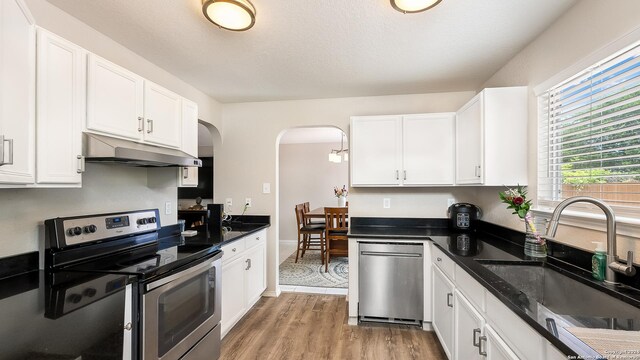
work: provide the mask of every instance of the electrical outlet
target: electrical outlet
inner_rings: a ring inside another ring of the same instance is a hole
[[[263,183],[262,189],[262,193],[265,194],[269,194],[270,192],[270,183]]]
[[[453,198],[449,198],[447,201],[447,207],[449,207],[455,203],[455,199]]]
[[[170,201],[166,201],[168,202],[165,202],[165,214],[168,215],[172,214],[172,203]]]
[[[390,198],[383,198],[383,208],[387,209],[391,207]]]
[[[225,201],[225,212],[229,213],[231,212],[233,203],[232,198],[226,198]]]
[[[246,198],[245,201],[245,206],[249,208],[250,207],[252,207],[252,199],[250,198]]]

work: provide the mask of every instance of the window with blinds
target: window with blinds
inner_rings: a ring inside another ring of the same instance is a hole
[[[569,197],[580,195],[592,196],[601,199],[614,206],[624,207],[630,210],[640,210],[640,44],[632,48],[603,61],[550,89],[539,97],[540,115],[539,124],[538,199],[540,205],[552,205],[556,202]]]

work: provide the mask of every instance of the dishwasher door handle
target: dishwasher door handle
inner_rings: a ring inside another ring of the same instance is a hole
[[[422,257],[422,254],[416,253],[412,253],[390,252],[381,252],[365,251],[361,251],[361,255],[364,256],[371,256],[392,257],[403,257],[418,258]]]

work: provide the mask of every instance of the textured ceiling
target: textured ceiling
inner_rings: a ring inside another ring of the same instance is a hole
[[[475,90],[521,49],[574,4],[576,0],[446,0],[431,10],[416,14],[402,14],[392,9],[388,0],[252,0],[257,9],[256,25],[247,32],[232,32],[219,29],[205,19],[201,11],[201,0],[48,0],[53,4],[218,100],[222,102],[236,102],[401,94],[465,90]]]

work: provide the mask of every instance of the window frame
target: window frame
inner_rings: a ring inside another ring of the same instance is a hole
[[[540,183],[540,145],[542,122],[544,113],[542,109],[546,100],[545,95],[549,90],[564,83],[568,83],[588,71],[632,49],[640,46],[640,27],[630,33],[600,48],[568,67],[533,88],[536,99],[536,153],[535,157],[536,165],[535,181],[536,185],[534,206],[533,210],[534,215],[550,219],[553,209],[563,200],[554,200],[542,199],[538,187]],[[572,226],[601,231],[606,231],[605,216],[599,208],[585,203],[576,203],[563,212],[562,223]],[[631,237],[640,238],[640,207],[628,207],[612,205],[615,213],[618,226],[618,234]]]

